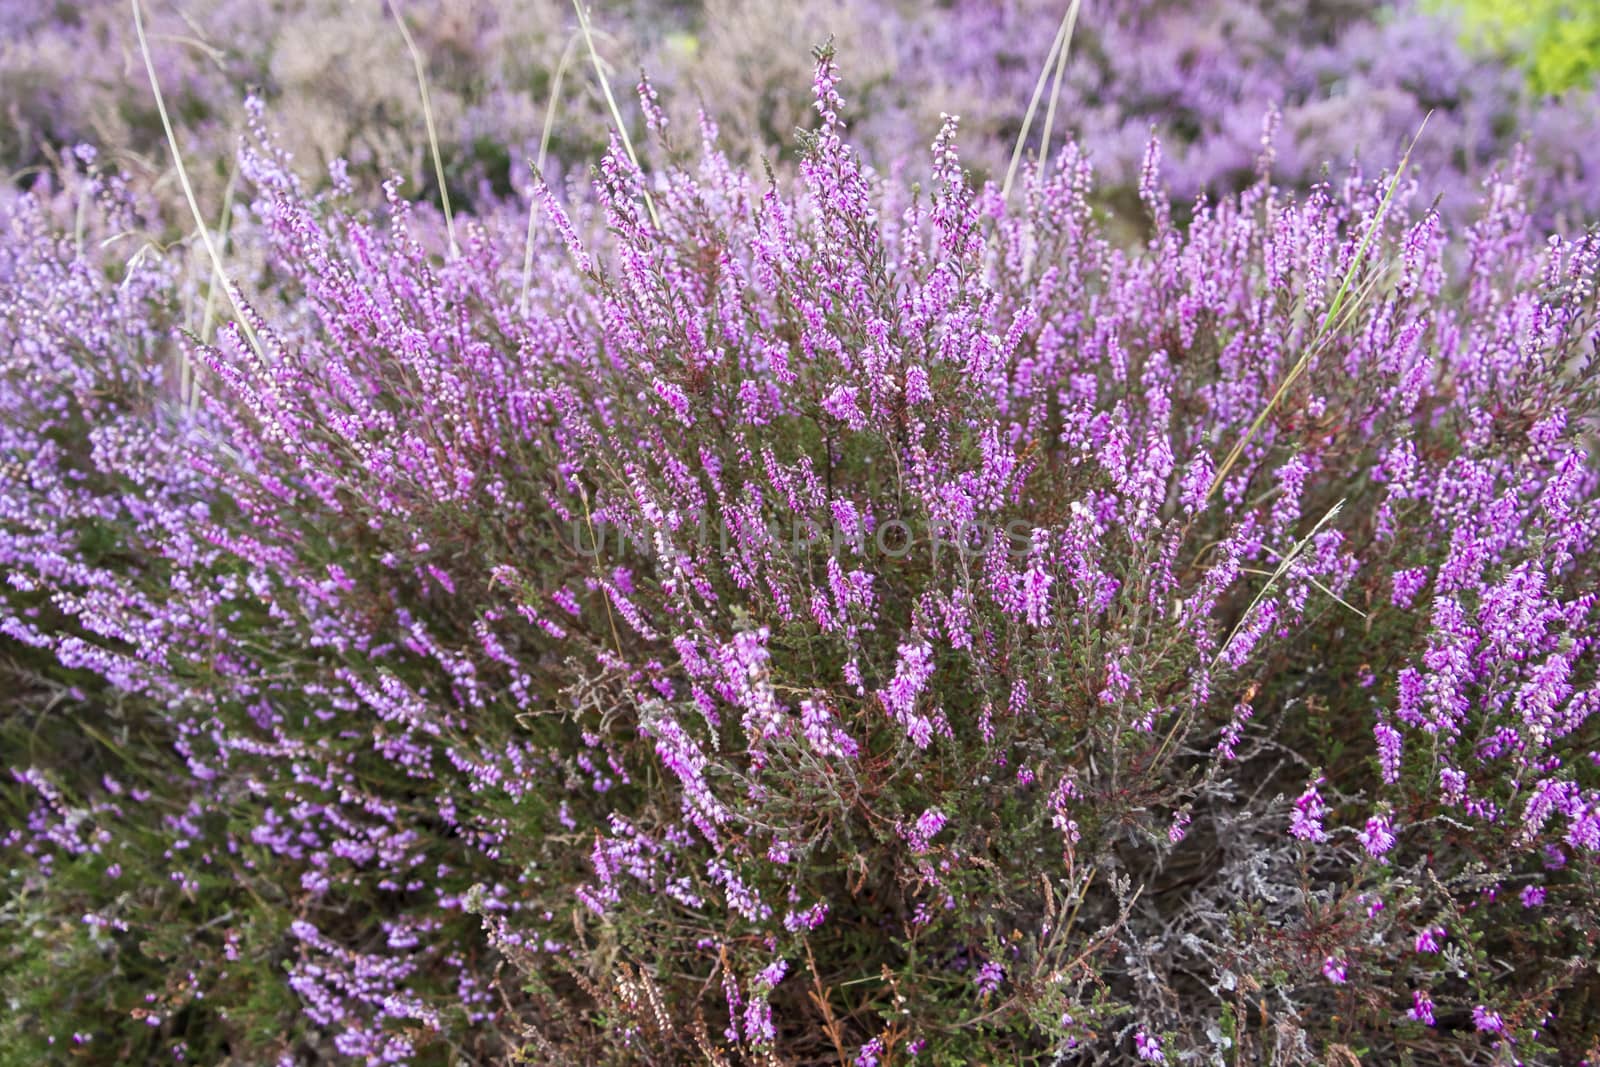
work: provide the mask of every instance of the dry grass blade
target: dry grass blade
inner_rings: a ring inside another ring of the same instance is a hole
[[[639,161],[594,43],[587,14],[580,0],[572,0],[578,16],[581,32],[619,137],[630,161],[635,169],[639,170]],[[649,190],[643,190],[644,199],[653,225],[659,227],[659,220]]]
[[[199,207],[175,134],[160,86],[145,30],[140,0],[131,0],[136,33],[147,75],[154,95],[158,113],[183,193],[216,277],[223,279],[226,275],[222,259]],[[223,284],[232,305],[239,327],[257,356],[265,362],[265,353],[246,315],[242,304],[232,286]],[[192,373],[186,354],[184,360],[186,377]]]
[[[447,187],[431,101],[423,56],[416,45],[407,25],[400,4],[396,2],[391,7],[395,20],[412,59],[418,84],[428,138],[452,255],[458,251],[451,204]]]
[[[1281,560],[1233,628],[1227,639],[1222,642],[1208,669],[1214,670],[1229,646],[1243,628],[1259,604],[1267,596],[1322,529],[1339,514],[1346,501],[1340,500],[1321,518],[1307,535],[1299,540]]]
[[[1207,669],[1213,672],[1223,655],[1259,605],[1322,529],[1337,516],[1346,502],[1341,499],[1321,518],[1307,535],[1299,540],[1281,560],[1241,616],[1226,639],[1222,642]],[[1192,711],[1185,711],[1174,723],[1163,739],[1151,761],[1150,767],[1159,767],[1167,756],[1179,734],[1192,717]],[[1341,603],[1346,603],[1319,583],[1315,584]],[[1345,604],[1360,615],[1359,610]]]
[[[1018,135],[1002,186],[1002,196],[1008,196],[1014,181],[1036,110],[1053,67],[1058,64],[1060,53],[1065,49],[1071,23],[1074,19],[1078,4],[1075,0],[1059,26],[1051,47],[1046,57],[1024,116],[1022,127]]]
[[[1372,240],[1385,218],[1394,194],[1407,167],[1412,153],[1426,126],[1430,112],[1413,138],[1390,181],[1378,210],[1367,228],[1316,335],[1276,389],[1266,405],[1253,421],[1247,431],[1228,453],[1213,478],[1206,495],[1208,501],[1216,492],[1250,443],[1287,393],[1308,367],[1311,360],[1331,334],[1331,330],[1342,309],[1354,278],[1361,268]],[[1362,303],[1359,298],[1339,325],[1349,320]],[[1363,289],[1360,296],[1364,297],[1371,289]]]
[[[210,344],[216,324],[216,296],[218,289],[226,286],[226,279],[221,276],[219,264],[213,264],[211,283],[208,288],[200,326],[199,336],[204,343]],[[198,402],[198,382],[189,361],[184,359],[180,384],[180,398],[192,413]],[[224,201],[218,229],[225,243],[231,223],[234,193],[238,172],[236,167],[230,169],[227,183],[224,192]]]
[[[1363,619],[1369,618],[1367,613],[1351,604],[1335,593],[1319,580],[1314,578],[1308,578],[1309,583],[1336,603]],[[1270,577],[1273,572],[1252,568],[1243,568],[1242,572],[1254,575]]]
[[[534,165],[535,178],[542,182],[561,88],[566,72],[575,53],[578,37],[572,36],[568,40],[552,79],[551,87],[544,118],[538,155]],[[523,282],[519,300],[519,312],[525,315],[527,311],[531,279],[535,215],[537,207],[537,196],[530,199],[523,263]]]
[[[179,44],[192,48],[206,57],[216,69],[223,72],[227,72],[226,56],[223,51],[208,44],[197,37],[177,34],[155,34],[153,39],[169,43]]]
[[[1066,19],[1064,36],[1059,52],[1042,134],[1038,165],[1042,174],[1047,172],[1050,154],[1050,145],[1056,109],[1059,99],[1060,85],[1066,66],[1082,0],[1072,0]]]

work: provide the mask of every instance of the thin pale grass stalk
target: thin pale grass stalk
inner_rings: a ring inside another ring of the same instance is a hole
[[[610,631],[618,657],[625,659],[625,655],[612,611],[609,592],[601,588],[601,599],[605,608]],[[580,492],[584,513],[585,523],[589,533],[592,545],[596,546],[600,544],[594,529],[587,491],[580,485]],[[595,564],[597,577],[601,574],[597,554]]]
[[[216,277],[226,277],[223,261],[200,210],[175,134],[159,83],[145,31],[140,0],[131,0],[136,33],[147,75],[154,94],[158,112],[181,187]],[[240,329],[258,358],[265,362],[266,355],[249,321],[238,295],[233,286],[223,283]],[[188,368],[188,356],[183,354],[184,366]]]
[[[1306,536],[1298,540],[1289,552],[1285,554],[1233,628],[1227,639],[1222,642],[1208,669],[1214,669],[1231,643],[1242,629],[1258,605],[1274,588],[1291,566],[1304,552],[1306,548],[1328,523],[1334,519],[1343,508],[1345,501],[1341,499],[1331,507]]]
[[[1431,116],[1431,110],[1417,131],[1392,177],[1376,214],[1367,228],[1316,335],[1239,441],[1234,445],[1215,474],[1206,494],[1207,502],[1213,496],[1251,441],[1289,390],[1304,372],[1324,341],[1328,338],[1355,276],[1363,265],[1368,247],[1384,219],[1393,196],[1406,169],[1413,151]],[[1351,317],[1362,304],[1359,297],[1350,310]],[[1361,296],[1370,291],[1370,287],[1363,290]]]
[[[227,283],[214,268],[207,294],[199,334],[203,343],[210,343],[216,320],[216,292]],[[191,415],[197,406],[199,394],[198,379],[189,363],[185,360],[180,381],[180,398]],[[224,200],[218,231],[225,243],[230,227],[235,187],[238,171],[235,167],[230,169],[229,176],[224,193]]]
[[[186,45],[205,55],[219,71],[227,72],[224,53],[219,49],[196,37],[176,34],[152,34],[154,40]]]
[[[1024,116],[1023,123],[1013,150],[1001,191],[1003,197],[1009,196],[1038,104],[1043,94],[1046,82],[1062,48],[1068,29],[1069,12],[1060,24],[1049,52],[1046,57]]]
[[[640,169],[639,161],[612,91],[601,60],[595,47],[587,14],[580,0],[573,0],[583,38],[612,117],[616,129],[631,163],[636,170]],[[659,219],[649,190],[641,187],[646,206],[653,225],[659,228]]]
[[[1312,359],[1316,358],[1330,343],[1331,339],[1352,323],[1370,295],[1390,272],[1378,271],[1364,281],[1340,319],[1328,331],[1320,331],[1308,345],[1306,353],[1299,362],[1300,366],[1291,367],[1285,388],[1292,385]],[[1296,301],[1294,314],[1297,318],[1303,309],[1303,299]]]
[[[1065,940],[1066,936],[1073,928],[1080,910],[1087,897],[1089,889],[1097,875],[1097,867],[1091,864],[1086,870],[1076,896],[1076,900],[1062,928],[1059,940]]]
[[[1335,602],[1347,609],[1362,619],[1368,618],[1368,614],[1346,601],[1331,590],[1317,579],[1308,577],[1309,583],[1322,592]],[[1271,577],[1272,572],[1255,568],[1241,568],[1242,573],[1254,575]]]
[[[204,29],[184,6],[179,5],[174,10],[179,19],[190,29],[192,36],[190,43],[204,51],[213,59],[219,70],[226,71],[226,51],[207,42]]]
[[[538,153],[533,169],[536,180],[542,182],[562,83],[567,70],[575,53],[578,36],[569,37],[553,77],[545,114]],[[523,281],[519,302],[519,313],[526,315],[530,291],[537,198],[533,196],[530,200],[523,263]]]
[[[1424,119],[1402,158],[1391,181],[1372,224],[1368,228],[1358,248],[1350,269],[1346,273],[1324,320],[1323,326],[1325,330],[1337,313],[1375,233],[1384,218],[1395,191],[1409,163],[1409,159],[1431,116],[1431,110]]]
[[[1305,351],[1280,384],[1266,407],[1253,423],[1248,432],[1228,455],[1208,491],[1207,500],[1221,483],[1222,478],[1237,462],[1252,436],[1260,427],[1281,398],[1299,379],[1309,365],[1328,345],[1333,337],[1350,325],[1384,276],[1385,272],[1377,272],[1364,282],[1338,322],[1334,323],[1331,329],[1321,329],[1308,344]]]
[[[1305,537],[1299,539],[1283,557],[1241,616],[1226,639],[1218,646],[1218,650],[1207,668],[1208,672],[1215,670],[1223,655],[1259,605],[1272,590],[1322,529],[1337,516],[1346,502],[1342,499],[1332,506]],[[1176,738],[1191,717],[1192,712],[1187,710],[1182,713],[1163,739],[1149,766],[1151,772],[1161,766]]]
[[[1040,173],[1045,175],[1048,171],[1051,138],[1062,78],[1067,65],[1071,45],[1082,0],[1072,0],[1068,11],[1064,37],[1059,52],[1042,134],[1039,162]]]
[[[578,36],[570,36],[564,49],[552,82],[551,94],[547,103],[537,160],[537,166],[541,174],[546,164],[549,147],[553,131],[555,115],[562,83],[565,75],[575,54],[578,41]]]
[[[439,188],[442,207],[452,256],[456,254],[458,248],[451,204],[447,187],[426,74],[424,59],[409,30],[400,4],[396,2],[391,7],[395,20],[409,52],[414,66],[436,178]]]
[[[231,224],[231,215],[237,178],[237,168],[230,168],[229,177],[224,190],[224,202],[218,225],[218,231],[225,243]],[[220,280],[213,274],[213,286],[208,291],[199,332],[202,339],[208,343],[215,325],[215,301],[216,287]]]

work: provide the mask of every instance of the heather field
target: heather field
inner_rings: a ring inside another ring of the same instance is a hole
[[[76,1064],[758,1067],[1600,1064],[1600,5],[1579,0],[606,0],[0,0],[0,1067]]]

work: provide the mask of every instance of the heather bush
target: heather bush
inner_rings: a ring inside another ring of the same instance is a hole
[[[1102,186],[1131,200],[1137,188],[1144,148],[1153,128],[1164,140],[1173,195],[1180,206],[1204,191],[1214,197],[1242,189],[1253,181],[1262,115],[1275,109],[1280,121],[1274,174],[1284,186],[1309,187],[1339,172],[1354,158],[1381,167],[1401,155],[1427,123],[1414,151],[1425,202],[1439,196],[1441,213],[1454,224],[1471,220],[1487,167],[1522,143],[1537,162],[1526,178],[1536,223],[1545,229],[1562,223],[1578,231],[1600,211],[1592,185],[1598,162],[1569,123],[1585,124],[1597,108],[1593,81],[1577,81],[1564,97],[1533,91],[1500,51],[1463,46],[1459,12],[1447,5],[1336,3],[1130,0],[1083,8],[1062,82],[1059,110],[1095,162]],[[990,29],[947,21],[929,23],[935,46],[917,49],[923,63],[955,88],[939,106],[998,134],[998,151],[1010,152],[1018,99],[1025,99],[1048,46],[1048,25],[1059,17],[1059,6],[1035,14],[1034,53],[1021,61],[994,61],[1028,36],[1007,22]],[[1005,157],[979,141],[979,159],[1001,168]]]
[[[251,266],[228,293],[203,283],[144,194],[85,149],[1,203],[1,621],[15,693],[4,720],[7,945],[0,955],[9,1059],[595,1063],[1572,1062],[1595,1053],[1596,641],[1595,311],[1600,235],[1546,236],[1524,201],[1525,157],[1493,172],[1470,224],[1443,215],[1411,171],[1350,172],[1301,192],[1278,185],[1270,122],[1243,193],[1173,205],[1158,140],[1145,144],[1134,201],[1110,219],[1082,146],[1026,171],[1011,199],[965,172],[954,118],[943,121],[919,179],[873,170],[848,144],[833,57],[820,52],[793,174],[734,165],[712,120],[673,122],[641,84],[642,163],[615,141],[589,184],[539,184],[530,206],[444,221],[393,183],[375,197],[337,165],[325,181],[302,175],[257,118],[242,153],[232,253]]]
[[[1281,186],[1307,188],[1359,159],[1378,168],[1400,156],[1431,114],[1415,153],[1424,194],[1453,225],[1470,220],[1486,168],[1524,143],[1534,163],[1525,177],[1536,225],[1576,232],[1600,212],[1600,158],[1589,135],[1599,91],[1563,35],[1582,35],[1582,20],[1538,21],[1558,72],[1532,82],[1505,61],[1523,54],[1518,34],[1486,35],[1482,7],[1403,2],[1103,0],[1083,8],[1057,94],[1056,142],[1068,125],[1096,166],[1098,195],[1128,213],[1136,199],[1143,149],[1154,127],[1169,157],[1168,179],[1179,210],[1201,192],[1224,196],[1251,184],[1262,116],[1273,108],[1280,116],[1275,173]],[[239,101],[248,86],[270,101],[284,144],[310,176],[340,158],[363,189],[401,172],[416,197],[439,200],[438,179],[428,158],[421,93],[395,12],[411,26],[427,80],[446,187],[455,202],[485,211],[523,191],[535,159],[552,179],[585,171],[604,149],[611,118],[567,0],[375,3],[146,0],[153,55],[207,200],[217,204],[233,183],[233,141],[247,124]],[[675,124],[690,129],[702,102],[717,116],[733,159],[792,162],[793,127],[814,125],[799,43],[835,39],[851,74],[859,111],[852,137],[869,161],[887,172],[919,154],[943,111],[963,115],[964,157],[979,179],[1003,176],[1066,5],[1056,0],[861,0],[806,4],[703,2],[608,5],[594,19],[596,49],[613,81],[653,71]],[[125,0],[0,5],[0,94],[8,123],[0,129],[0,155],[12,169],[47,164],[51,146],[97,141],[130,173],[148,181],[164,146]],[[645,133],[642,113],[628,110],[633,137]],[[1044,123],[1038,120],[1024,143],[1038,150]]]

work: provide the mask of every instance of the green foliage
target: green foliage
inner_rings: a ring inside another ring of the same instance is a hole
[[[1592,86],[1600,72],[1600,5],[1589,0],[1458,0],[1468,39],[1519,56],[1533,90],[1543,96]]]

